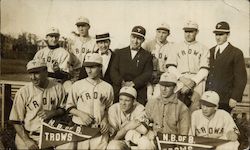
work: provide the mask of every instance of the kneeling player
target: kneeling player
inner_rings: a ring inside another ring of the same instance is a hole
[[[114,150],[112,149],[121,150],[125,150],[130,149],[130,144],[131,142],[138,145],[138,149],[154,149],[153,145],[146,136],[144,136],[148,131],[146,127],[145,127],[148,121],[147,121],[145,113],[145,109],[143,105],[139,104],[136,100],[137,94],[136,90],[132,87],[126,87],[126,86],[122,88],[121,89],[119,93],[119,103],[116,103],[110,107],[109,112],[109,122],[111,126],[111,134],[113,138],[113,140],[108,144],[107,149]]]
[[[16,93],[15,97],[10,116],[10,121],[13,123],[17,133],[16,136],[15,141],[17,149],[38,149],[38,145],[40,132],[40,128],[43,119],[49,119],[55,116],[60,115],[64,113],[63,105],[63,101],[65,98],[65,92],[61,84],[47,79],[48,74],[47,70],[46,63],[41,60],[37,59],[38,60],[31,60],[27,65],[27,71],[29,72],[30,78],[32,82],[23,87]]]
[[[216,148],[216,150],[225,150],[223,149],[232,150],[237,150],[239,145],[239,144],[238,140],[237,142],[239,131],[233,119],[228,112],[224,111],[225,110],[218,109],[219,97],[219,96],[216,92],[212,91],[206,91],[202,96],[200,101],[201,105],[201,109],[193,112],[191,118],[191,134],[195,136],[199,136],[213,138],[228,140],[232,141],[222,145],[221,145]]]
[[[88,75],[88,77],[84,79],[77,81],[73,84],[68,97],[66,107],[68,112],[73,115],[72,121],[78,125],[84,125],[90,127],[100,127],[101,135],[81,142],[75,143],[71,143],[60,146],[60,148],[67,149],[73,149],[73,147],[77,147],[77,149],[105,149],[107,145],[108,141],[108,133],[109,127],[108,123],[107,112],[108,108],[112,105],[114,96],[113,95],[113,90],[112,86],[108,83],[100,79],[100,75],[102,66],[102,58],[100,54],[94,53],[88,53],[85,58],[85,62],[83,64]]]

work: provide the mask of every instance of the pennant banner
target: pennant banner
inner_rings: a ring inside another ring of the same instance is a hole
[[[210,150],[215,148],[216,146],[229,142],[228,140],[224,140],[211,138],[199,137],[193,136],[183,135],[167,134],[157,133],[156,142],[157,140],[157,146],[159,150]]]
[[[40,136],[39,147],[41,149],[52,147],[53,147],[67,143],[77,141],[83,141],[91,138],[99,134],[100,134],[100,128],[92,128],[84,126],[75,125],[73,126],[69,126],[62,124],[57,121],[52,119],[52,120],[47,121],[42,123]]]

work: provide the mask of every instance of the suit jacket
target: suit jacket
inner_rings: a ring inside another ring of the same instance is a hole
[[[131,52],[130,47],[126,47],[122,49],[120,49],[115,51],[115,57],[111,67],[111,78],[113,82],[113,85],[116,98],[116,101],[118,101],[118,96],[122,81],[131,81],[135,84],[135,88],[137,91],[137,98],[140,103],[145,105],[146,103],[146,87],[148,82],[151,78],[153,69],[152,56],[150,53],[142,48],[139,50],[133,59],[131,57]]]
[[[242,98],[243,92],[245,88],[247,80],[247,76],[245,64],[243,54],[241,50],[233,46],[229,43],[229,44],[225,49],[219,56],[217,59],[214,59],[215,49],[216,46],[210,49],[210,56],[209,61],[210,67],[210,71],[208,75],[206,86],[206,90],[211,90],[215,91],[219,94],[220,98],[220,104],[226,104],[228,105],[230,97],[239,102],[243,99]]]
[[[111,52],[111,56],[108,64],[108,67],[104,75],[104,77],[102,74],[101,79],[111,84],[112,86],[112,82],[110,74],[111,70],[110,72],[111,65],[114,59],[114,54],[115,56],[114,52],[111,51],[113,50],[108,50]],[[82,67],[80,71],[80,73],[79,78],[82,79],[86,78],[88,76],[84,67]],[[95,53],[98,53],[98,49],[97,52]]]

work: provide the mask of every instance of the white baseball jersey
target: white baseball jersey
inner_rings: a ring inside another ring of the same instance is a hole
[[[175,66],[179,72],[179,73],[183,74],[187,73],[194,74],[198,73],[198,71],[202,68],[209,68],[209,52],[208,48],[196,41],[191,43],[183,42],[178,44],[174,44],[172,48],[169,53],[169,56],[166,63],[169,66]]]
[[[126,115],[124,114],[120,108],[120,104],[118,103],[113,104],[109,109],[108,114],[109,122],[111,126],[113,131],[111,132],[117,131],[123,127],[123,125],[129,121],[133,120],[137,120],[141,122],[149,124],[147,123],[149,122],[146,118],[145,107],[139,103],[137,102],[135,102],[133,106],[134,108],[132,112],[130,114]]]
[[[39,111],[44,110],[54,110],[60,107],[63,108],[65,107],[64,101],[65,97],[65,92],[61,84],[56,82],[52,81],[49,80],[49,83],[46,89],[39,88],[33,85],[33,83],[29,83],[29,84],[19,89],[15,96],[14,102],[12,108],[9,119],[12,121],[24,122],[24,127],[27,131],[36,132],[40,133],[41,119],[38,115],[37,115]]]
[[[170,50],[170,47],[174,44],[171,42],[167,42],[166,44],[162,44],[156,41],[157,40],[153,40],[148,42],[142,47],[146,48],[144,49],[148,51],[158,60],[158,62],[157,66],[154,66],[155,69],[156,67],[158,71],[162,72],[166,72],[167,70],[166,65],[166,61],[168,57],[168,54]]]
[[[74,54],[78,60],[78,62],[79,62],[81,63],[76,65],[78,66],[73,66],[73,68],[77,68],[81,67],[84,61],[85,57],[86,54],[88,53],[92,53],[96,51],[97,50],[96,41],[90,37],[84,42],[81,41],[79,37],[80,36],[74,35],[73,34],[73,39],[71,40],[70,47],[70,53]]]
[[[46,47],[40,50],[35,54],[34,59],[42,59],[46,62],[48,70],[48,72],[52,72],[53,73],[54,71],[53,67],[54,65],[58,65],[61,71],[68,72],[69,74],[70,64],[70,56],[69,52],[65,50],[65,49],[61,47],[53,49],[48,49],[50,48]]]
[[[191,134],[195,136],[209,137],[212,138],[225,139],[226,141],[226,135],[228,131],[234,131],[239,134],[239,131],[233,119],[228,112],[218,109],[215,114],[213,118],[210,120],[207,119],[202,113],[202,109],[200,109],[193,112],[191,118]]]
[[[69,93],[67,101],[66,108],[67,109],[75,108],[86,113],[93,115],[97,124],[100,124],[100,122],[103,118],[105,109],[107,111],[108,108],[112,105],[114,97],[113,90],[112,86],[108,83],[100,79],[99,79],[97,83],[95,84],[91,82],[91,79],[87,78],[83,79],[75,82],[72,86],[71,90]],[[77,124],[83,124],[81,118],[77,116],[73,116],[72,121]]]
[[[166,64],[169,68],[168,67],[168,71],[174,74],[178,77],[183,76],[187,78],[191,78],[197,85],[194,89],[198,94],[202,95],[205,89],[205,83],[204,79],[206,78],[208,74],[209,62],[209,50],[203,45],[196,41],[195,41],[191,43],[187,43],[185,40],[184,42],[177,44],[175,44],[171,47]],[[174,66],[174,70],[172,70],[171,66]]]

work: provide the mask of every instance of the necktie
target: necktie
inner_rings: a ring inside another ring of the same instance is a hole
[[[220,55],[220,47],[217,51],[216,56],[216,60]]]

